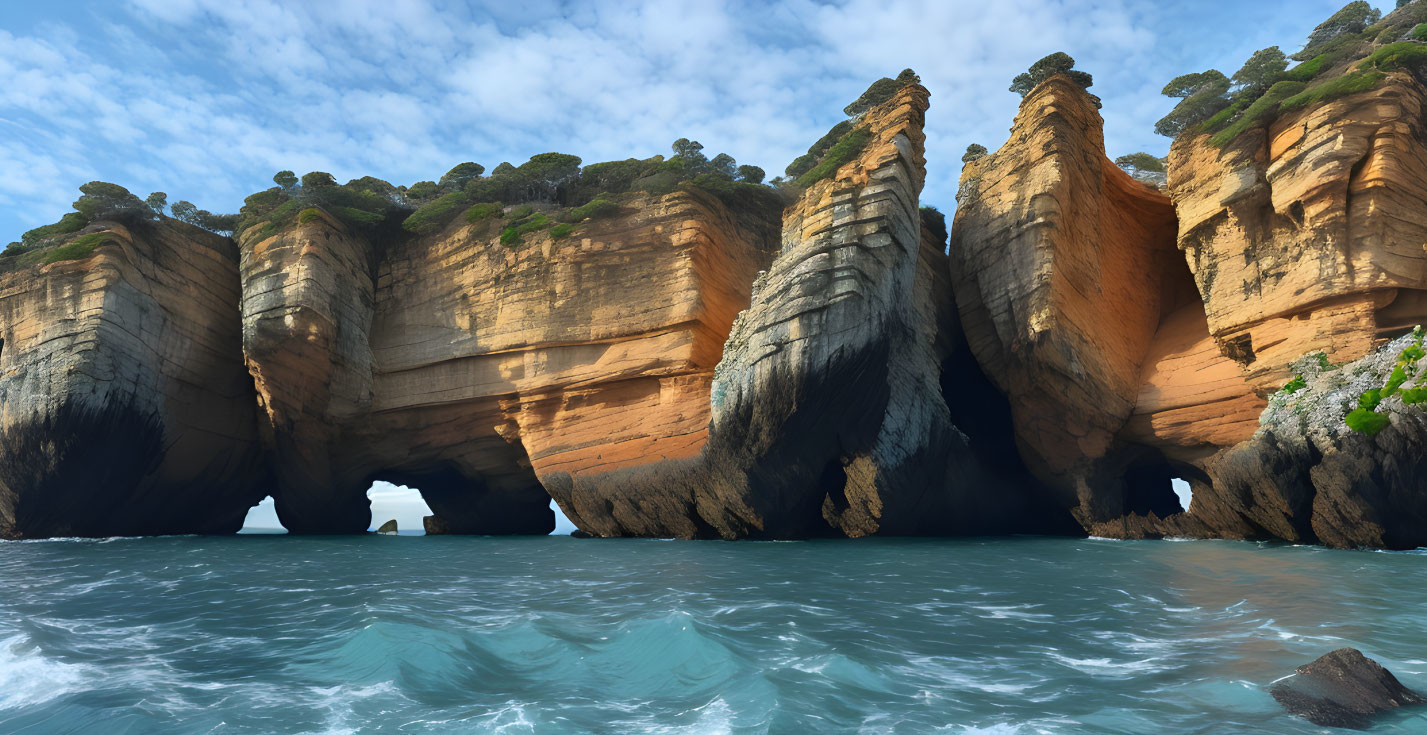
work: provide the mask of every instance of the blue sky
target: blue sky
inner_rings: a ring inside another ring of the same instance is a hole
[[[235,212],[245,195],[267,187],[275,170],[327,170],[342,180],[371,174],[400,184],[435,178],[459,161],[518,163],[545,150],[573,153],[590,162],[667,153],[670,141],[685,136],[775,174],[842,117],[841,109],[875,79],[912,66],[934,94],[928,122],[928,179],[923,201],[952,209],[962,150],[975,141],[993,148],[1003,143],[1020,98],[1005,90],[1013,76],[1050,51],[1067,50],[1096,78],[1095,92],[1104,98],[1110,154],[1168,150],[1151,125],[1173,105],[1157,91],[1174,75],[1214,67],[1231,74],[1255,49],[1277,44],[1290,51],[1346,0],[1201,1],[1123,0],[868,0],[757,2],[443,2],[439,0],[122,0],[19,2],[0,2],[0,206],[0,244],[64,214],[83,182],[97,178],[122,184],[141,196],[158,189],[216,212]]]

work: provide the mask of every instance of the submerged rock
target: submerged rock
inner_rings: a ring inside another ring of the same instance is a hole
[[[376,532],[381,535],[399,535],[397,520],[393,519],[383,524]]]
[[[1295,674],[1275,684],[1270,690],[1271,695],[1289,712],[1320,726],[1363,730],[1370,727],[1373,715],[1398,707],[1421,704],[1426,700],[1400,683],[1392,673],[1356,649],[1345,648],[1330,653],[1296,670]]]

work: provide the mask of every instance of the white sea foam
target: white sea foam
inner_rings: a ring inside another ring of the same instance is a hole
[[[1106,658],[1096,658],[1078,659],[1051,653],[1050,658],[1063,665],[1089,675],[1100,677],[1113,677],[1117,678],[1135,674],[1160,670],[1164,667],[1157,664],[1161,657],[1152,657],[1144,659],[1120,662],[1116,662]]]
[[[68,664],[48,659],[30,646],[25,636],[18,635],[0,640],[0,710],[13,709],[40,704],[85,687],[85,682],[97,679],[99,674],[91,667],[78,664]]]

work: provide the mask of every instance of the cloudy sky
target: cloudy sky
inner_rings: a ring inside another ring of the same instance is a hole
[[[549,150],[577,154],[588,162],[667,153],[670,141],[686,136],[775,174],[842,117],[841,109],[875,79],[912,66],[933,93],[929,122],[929,176],[923,201],[951,209],[962,150],[975,141],[994,148],[1003,142],[1020,98],[1006,90],[1011,78],[1046,53],[1065,49],[1096,77],[1094,91],[1104,98],[1110,154],[1168,149],[1151,125],[1173,105],[1157,91],[1173,76],[1214,66],[1231,74],[1253,50],[1275,44],[1290,50],[1346,0],[996,0],[803,0],[736,2],[665,0],[491,3],[432,0],[53,0],[0,4],[0,245],[63,214],[85,180],[119,182],[142,196],[157,189],[216,212],[231,212],[280,169],[329,171],[342,180],[371,174],[399,184],[436,178],[455,163],[471,159],[489,167]]]

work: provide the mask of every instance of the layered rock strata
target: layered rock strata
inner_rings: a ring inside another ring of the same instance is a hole
[[[1206,385],[1185,395],[1153,389],[1144,397],[1145,373],[1167,368],[1173,358],[1222,371],[1220,361],[1202,353],[1195,317],[1198,300],[1174,244],[1176,214],[1167,196],[1118,169],[1105,155],[1101,120],[1094,98],[1066,77],[1053,77],[1026,96],[1007,143],[997,152],[967,164],[963,174],[950,247],[950,274],[966,340],[986,373],[1009,398],[1017,438],[1030,470],[1062,492],[1062,500],[1086,526],[1123,515],[1135,505],[1119,487],[1122,476],[1141,458],[1126,450],[1120,434],[1138,408],[1140,433],[1179,433],[1174,441],[1191,447],[1210,440],[1183,411],[1201,403],[1206,394],[1253,407],[1242,385],[1205,376]],[[1169,332],[1156,340],[1163,322]]]
[[[99,222],[83,234],[101,234],[103,242],[84,258],[49,263],[9,260],[0,276],[0,538],[235,532],[249,508],[264,496],[252,381],[242,367],[237,252],[232,241],[174,221],[129,223]]]
[[[328,217],[315,218],[261,242],[243,243],[244,347],[262,402],[278,479],[277,507],[284,526],[306,532],[353,532],[370,523],[365,490],[377,478],[418,487],[434,512],[427,530],[469,533],[546,533],[554,526],[544,476],[577,476],[697,455],[706,440],[709,386],[733,317],[746,305],[753,276],[773,257],[773,225],[755,214],[738,217],[715,197],[690,190],[663,196],[637,195],[615,217],[584,223],[567,239],[538,233],[512,248],[501,244],[494,221],[456,222],[437,234],[382,249]]]
[[[784,214],[781,254],[753,285],[752,304],[735,322],[713,382],[708,444],[698,458],[680,464],[566,481],[550,489],[581,529],[600,535],[718,535],[725,538],[781,538],[825,535],[920,534],[984,531],[1022,511],[1024,487],[1004,486],[989,497],[967,436],[954,427],[940,388],[942,363],[956,336],[941,245],[923,226],[917,200],[924,179],[923,124],[929,94],[919,86],[910,86],[853,122],[869,131],[871,140],[857,158],[810,187]],[[671,525],[651,525],[650,499],[657,496],[659,508],[684,508],[688,520]]]
[[[1322,350],[1336,363],[1363,357],[1385,336],[1396,336],[1427,319],[1427,125],[1423,118],[1424,87],[1410,75],[1397,72],[1376,89],[1284,113],[1267,126],[1250,130],[1222,149],[1212,144],[1208,135],[1185,135],[1175,142],[1170,155],[1170,191],[1179,215],[1178,243],[1187,258],[1204,302],[1209,330],[1225,354],[1237,361],[1260,394],[1271,392],[1289,380],[1288,365],[1305,353]]]

